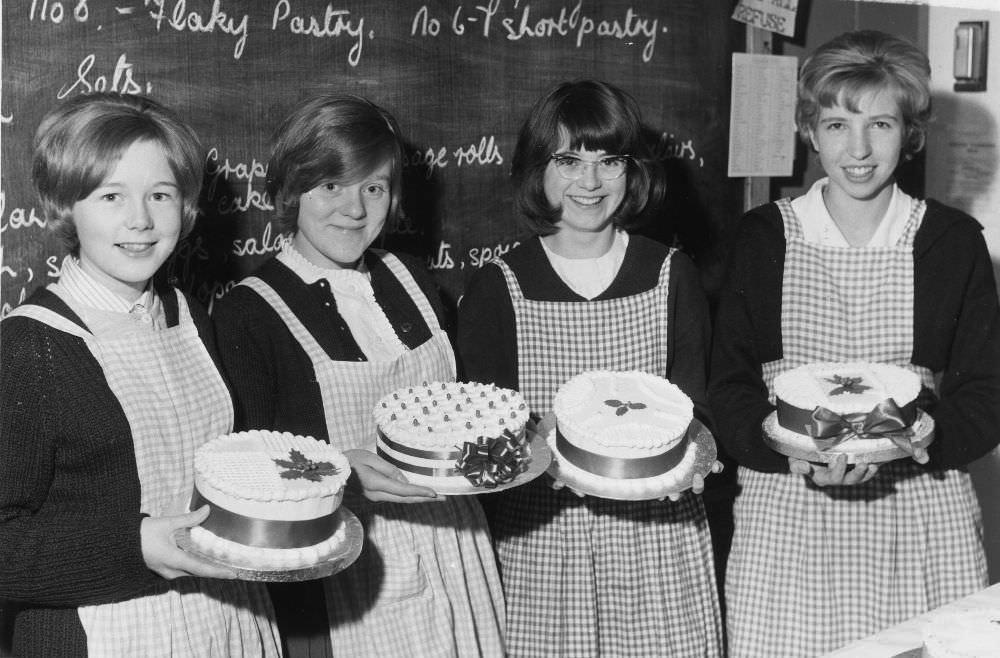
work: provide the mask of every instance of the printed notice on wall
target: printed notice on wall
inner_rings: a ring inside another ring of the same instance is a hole
[[[740,0],[735,8],[731,18],[748,25],[790,37],[794,37],[798,4],[798,0]]]
[[[797,57],[733,53],[728,176],[733,177],[764,176],[789,176],[792,172],[795,141],[794,110],[798,61]]]

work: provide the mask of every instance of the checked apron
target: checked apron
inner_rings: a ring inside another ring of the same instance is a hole
[[[492,516],[508,608],[508,642],[511,656],[575,656],[598,657],[673,656],[696,657],[721,655],[721,629],[709,531],[700,497],[687,493],[678,502],[658,501],[624,502],[591,497],[580,498],[568,490],[553,491],[544,477],[503,493]],[[593,369],[640,370],[661,376],[666,374],[668,297],[671,258],[668,254],[661,267],[658,285],[649,291],[616,299],[580,302],[533,301],[524,297],[514,271],[502,260],[495,261],[504,274],[513,304],[517,333],[519,388],[534,413],[547,414],[559,385],[580,372]]]
[[[742,467],[737,470],[741,491],[734,504],[735,529],[726,582],[730,652],[734,658],[765,656],[803,658],[823,653],[987,586],[979,509],[968,474],[963,470],[929,471],[907,459],[882,464],[874,479],[857,486],[819,488],[800,475],[763,473]],[[934,388],[933,372],[910,364],[913,335],[913,241],[926,207],[915,201],[906,229],[894,247],[832,248],[807,242],[788,199],[777,202],[784,220],[786,246],[781,305],[782,359],[763,364],[763,375],[773,403],[773,378],[781,372],[811,362],[856,360],[891,363],[917,372],[927,388]]]
[[[359,560],[345,571],[324,580],[333,655],[353,658],[502,656],[504,652],[502,593],[486,525],[479,503],[470,496],[449,497],[443,502],[409,504],[375,503],[347,494],[344,504],[359,517],[365,529],[365,543]],[[273,307],[311,359],[326,409],[327,428],[331,443],[342,450],[363,449],[375,452],[376,428],[371,412],[380,398],[398,387],[418,385],[426,381],[454,381],[456,365],[451,345],[428,301],[405,266],[392,254],[376,251],[418,306],[433,336],[426,343],[392,361],[333,361],[274,290],[254,276],[243,281]]]
[[[232,430],[233,406],[227,387],[199,337],[183,295],[176,291],[180,321],[177,326],[157,330],[148,325],[136,325],[124,330],[97,336],[60,314],[38,306],[24,305],[12,313],[31,317],[54,328],[82,338],[102,368],[110,388],[122,407],[131,429],[141,490],[141,512],[156,517],[187,513],[193,487],[194,450],[209,439]],[[167,581],[145,596],[117,603],[82,607],[77,611],[87,636],[88,655],[94,658],[104,656],[185,657],[280,656],[270,603],[263,585],[230,580],[182,578]],[[87,311],[70,299],[64,300],[84,319]]]

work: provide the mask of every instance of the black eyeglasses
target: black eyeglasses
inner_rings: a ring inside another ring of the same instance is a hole
[[[626,173],[631,156],[627,155],[611,155],[602,157],[596,160],[585,160],[574,155],[563,153],[552,153],[550,158],[554,165],[556,172],[562,177],[568,180],[576,180],[582,177],[588,166],[594,166],[597,175],[600,179],[608,181],[618,179]]]

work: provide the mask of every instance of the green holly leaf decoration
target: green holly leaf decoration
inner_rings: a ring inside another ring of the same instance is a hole
[[[614,399],[604,400],[605,405],[616,408],[615,412],[617,416],[623,416],[630,410],[646,409],[645,403],[625,402]]]
[[[279,473],[280,477],[286,479],[304,479],[315,482],[320,482],[324,477],[337,474],[339,470],[330,462],[315,462],[306,458],[299,450],[291,449],[289,453],[289,460],[274,459],[275,464],[286,470]]]
[[[829,378],[825,380],[838,386],[828,393],[832,396],[844,394],[860,394],[872,387],[861,384],[862,377],[847,377],[839,375],[833,375],[833,379]]]

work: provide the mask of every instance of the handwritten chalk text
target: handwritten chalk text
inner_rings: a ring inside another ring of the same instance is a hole
[[[322,20],[313,15],[304,16],[300,15],[292,16],[292,5],[290,0],[279,0],[273,9],[271,24],[272,32],[285,22],[290,33],[321,38],[336,38],[344,34],[354,39],[354,44],[350,49],[348,55],[348,63],[353,67],[357,66],[361,58],[365,37],[363,16],[356,21],[351,20],[349,10],[333,8],[331,4],[327,4]],[[370,39],[374,34],[369,34]]]
[[[181,32],[187,30],[193,33],[212,33],[217,32],[236,37],[233,52],[234,59],[240,59],[245,48],[248,31],[248,15],[244,14],[240,17],[226,13],[222,8],[222,0],[214,0],[209,15],[204,17],[197,9],[188,11],[186,0],[175,0],[170,16],[166,21],[167,26]],[[149,14],[156,24],[156,31],[160,31],[166,15],[167,0],[144,0],[147,7],[152,5],[154,9]]]
[[[75,91],[84,94],[95,92],[109,91],[133,94],[149,94],[152,90],[152,82],[141,83],[135,79],[134,65],[127,60],[126,54],[122,53],[117,60],[110,78],[106,75],[91,76],[97,57],[93,54],[86,55],[77,68],[77,79],[71,84],[62,86],[57,94],[57,98],[64,99]]]
[[[495,31],[509,41],[519,41],[525,39],[548,39],[566,37],[573,39],[577,48],[582,48],[585,41],[595,38],[615,39],[631,46],[638,42],[642,44],[641,60],[648,63],[653,58],[658,35],[667,33],[669,29],[656,18],[642,16],[630,7],[626,8],[624,14],[616,18],[601,18],[585,13],[582,0],[578,0],[575,4],[537,11],[531,4],[513,0],[511,12],[505,11],[501,14],[504,3],[499,0],[490,0],[488,4],[476,6],[469,12],[460,4],[449,17],[433,16],[427,5],[421,6],[414,15],[410,25],[411,36],[434,37],[440,35],[446,20],[454,35],[476,34],[489,39]]]
[[[228,215],[243,213],[252,208],[262,210],[273,210],[274,207],[267,193],[254,188],[255,179],[263,183],[266,179],[266,164],[253,158],[249,163],[239,162],[233,163],[226,157],[220,164],[220,155],[217,147],[212,147],[206,157],[205,171],[210,180],[205,189],[205,195],[219,214]]]

